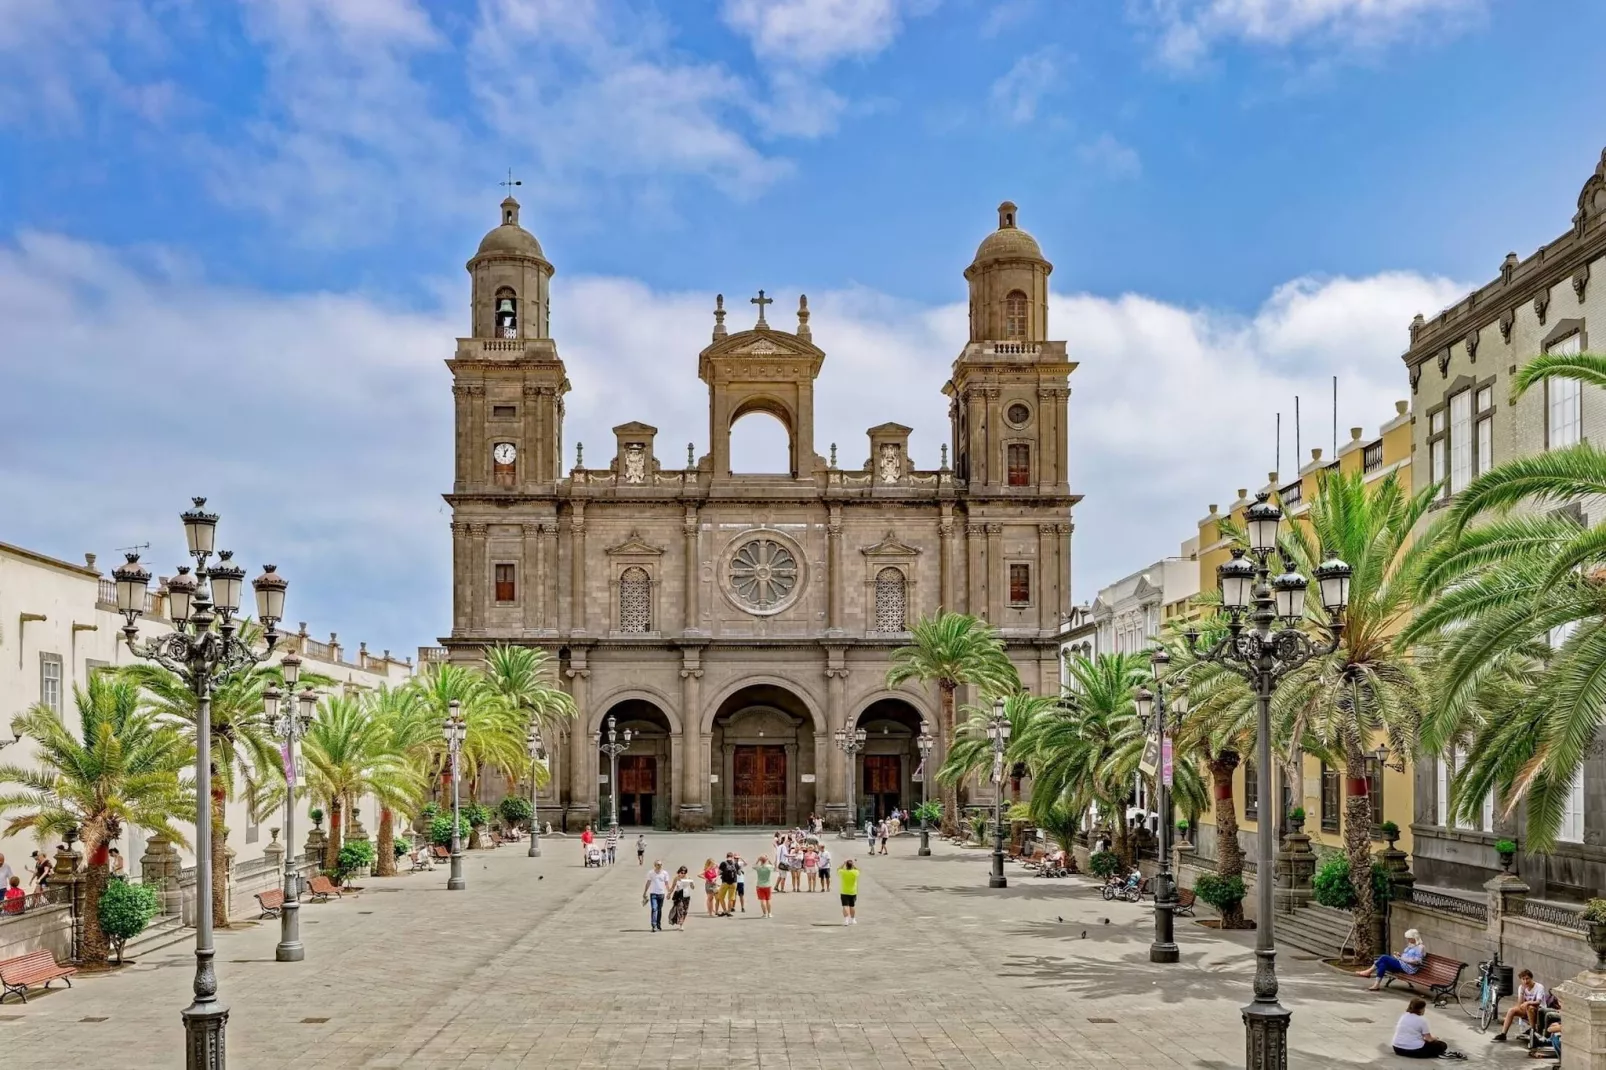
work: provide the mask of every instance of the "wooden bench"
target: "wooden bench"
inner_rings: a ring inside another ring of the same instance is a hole
[[[421,848],[409,853],[410,868],[412,872],[433,869],[430,854],[427,850]]]
[[[285,896],[282,889],[277,888],[254,894],[262,910],[259,919],[275,918],[279,916],[285,903]]]
[[[0,994],[0,1003],[6,995],[16,993],[25,1004],[28,989],[35,985],[47,988],[51,980],[62,979],[71,987],[71,976],[78,972],[76,967],[58,965],[49,949],[40,949],[18,957],[0,961],[0,984],[5,989]]]
[[[433,845],[431,848],[431,855],[433,859],[440,861],[449,861],[450,857],[450,851],[445,845]]]
[[[1193,916],[1194,908],[1196,901],[1196,893],[1192,890],[1178,887],[1176,891],[1176,903],[1175,914],[1181,916]]]
[[[1461,974],[1466,969],[1467,963],[1445,956],[1429,953],[1424,958],[1417,972],[1410,974],[1389,971],[1384,978],[1384,987],[1388,987],[1397,979],[1415,988],[1425,991],[1433,997],[1435,1006],[1443,1006],[1449,999],[1454,998]]]
[[[339,888],[335,886],[329,878],[320,874],[312,877],[308,884],[308,894],[318,901],[327,901],[330,896],[340,898],[342,894]]]

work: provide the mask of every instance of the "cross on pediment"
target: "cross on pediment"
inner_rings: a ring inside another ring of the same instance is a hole
[[[760,289],[757,297],[750,299],[750,303],[757,305],[759,314],[755,329],[767,329],[768,325],[765,316],[765,306],[775,302],[765,296],[765,291]]]

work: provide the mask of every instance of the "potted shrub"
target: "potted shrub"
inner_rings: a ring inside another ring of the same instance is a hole
[[[528,828],[533,820],[534,813],[529,799],[522,796],[509,795],[500,802],[498,809],[501,816],[509,829],[521,827]]]
[[[1606,899],[1591,898],[1579,915],[1587,924],[1587,939],[1597,958],[1593,970],[1606,973]]]
[[[1348,857],[1342,853],[1333,853],[1322,859],[1312,878],[1313,899],[1320,905],[1339,910],[1351,910],[1355,907],[1356,897],[1351,879]],[[1372,866],[1373,901],[1380,906],[1390,898],[1391,887],[1385,867],[1375,861]]]
[[[1107,880],[1120,870],[1120,858],[1112,851],[1100,851],[1093,854],[1089,860],[1089,868],[1093,874],[1103,880]]]
[[[1197,897],[1205,902],[1223,916],[1239,907],[1246,894],[1246,889],[1241,875],[1227,877],[1206,873],[1199,876],[1195,882],[1193,890]]]
[[[1498,856],[1503,872],[1508,874],[1512,872],[1516,853],[1518,848],[1516,842],[1510,839],[1501,839],[1495,843],[1494,848]]]
[[[102,930],[111,943],[119,966],[123,963],[123,951],[127,941],[143,932],[149,922],[161,909],[161,900],[155,886],[115,880],[108,883],[99,900],[98,913]]]
[[[429,842],[436,846],[450,847],[452,839],[452,819],[450,814],[441,814],[433,818],[428,827]],[[468,832],[467,822],[460,817],[458,823],[459,840],[466,840]]]
[[[315,827],[321,830],[321,825],[326,813],[321,808],[313,807],[309,812],[309,817]]]
[[[360,879],[368,875],[376,857],[376,849],[370,840],[352,840],[343,844],[338,854],[334,878],[342,887],[353,877]]]
[[[1396,822],[1391,820],[1380,823],[1379,831],[1388,844],[1389,849],[1393,850],[1401,834],[1399,826]]]
[[[1288,824],[1292,827],[1295,832],[1302,832],[1306,817],[1306,813],[1303,807],[1296,806],[1288,811],[1287,816]]]

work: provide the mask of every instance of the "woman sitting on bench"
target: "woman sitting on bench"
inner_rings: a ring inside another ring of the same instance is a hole
[[[1355,973],[1357,977],[1375,976],[1375,981],[1367,990],[1380,991],[1384,977],[1389,973],[1410,975],[1416,973],[1427,953],[1418,931],[1413,928],[1405,932],[1406,947],[1397,956],[1385,954],[1378,957],[1371,966]]]

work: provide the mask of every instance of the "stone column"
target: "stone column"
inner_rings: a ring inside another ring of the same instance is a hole
[[[705,802],[708,785],[705,763],[706,742],[701,733],[700,683],[702,675],[699,652],[694,647],[683,650],[683,663],[680,673],[682,688],[680,717],[682,729],[677,745],[680,751],[682,776],[678,816],[679,827],[687,829],[706,828],[711,822]]]
[[[587,683],[589,674],[582,657],[578,665],[572,660],[567,674],[570,680],[570,693],[578,710],[570,729],[570,799],[566,822],[571,832],[578,832],[588,822],[594,819],[593,801],[597,786],[597,763],[590,726],[591,718],[587,700]]]
[[[1036,589],[1035,594],[1039,611],[1039,630],[1045,634],[1053,634],[1057,629],[1057,616],[1058,602],[1055,596],[1054,571],[1055,541],[1058,525],[1054,523],[1039,523],[1038,528],[1038,546],[1034,580]]]
[[[264,847],[263,853],[265,861],[271,870],[282,875],[285,846],[280,843],[278,838],[281,830],[273,827],[270,831],[270,843]]]
[[[587,596],[585,584],[585,541],[584,502],[573,501],[570,528],[571,560],[571,583],[570,616],[572,634],[584,634],[587,629]]]
[[[798,757],[798,746],[796,741],[784,744],[787,772],[785,788],[786,827],[795,827],[801,824],[802,816],[798,810],[800,779],[801,772]]]
[[[1562,1070],[1606,1070],[1606,971],[1588,970],[1557,986],[1556,991],[1561,1001],[1563,1048],[1561,1063]]]
[[[1414,887],[1415,878],[1409,868],[1409,860],[1407,854],[1396,847],[1395,842],[1391,840],[1386,848],[1377,854],[1387,874],[1391,888],[1391,902],[1409,901]]]
[[[972,613],[977,613],[996,626],[1002,621],[1002,612],[1009,597],[1002,550],[1002,524],[995,522],[986,523],[986,558],[987,592],[984,606],[980,609],[971,609]]]
[[[968,522],[966,526],[967,574],[967,597],[963,611],[970,614],[986,614],[985,534],[987,525],[977,522]]]
[[[305,842],[304,855],[305,859],[312,862],[315,867],[321,867],[327,850],[328,838],[321,826],[315,826],[309,831]]]
[[[683,519],[684,571],[684,632],[694,633],[700,630],[700,581],[699,518],[696,506],[688,506]]]
[[[147,840],[145,853],[141,858],[141,876],[144,883],[155,887],[163,901],[163,914],[172,914],[181,912],[181,896],[179,890],[179,877],[181,869],[180,856],[170,840],[159,834],[154,834]]]
[[[454,522],[450,525],[452,534],[453,564],[454,583],[453,588],[453,633],[464,633],[469,628],[469,613],[473,598],[470,582],[471,560],[468,542],[468,523]]]
[[[1502,873],[1483,884],[1488,897],[1488,930],[1491,938],[1498,945],[1503,933],[1503,919],[1508,916],[1521,917],[1524,913],[1524,906],[1531,887],[1514,873]]]
[[[967,482],[970,487],[974,488],[985,482],[988,470],[987,459],[988,437],[985,432],[982,410],[983,387],[972,387],[965,392],[964,401],[967,408],[967,449],[969,460]]]
[[[472,478],[471,469],[472,431],[477,425],[471,423],[469,407],[469,385],[462,383],[454,383],[453,387],[455,418],[455,441],[454,490],[458,493],[465,492],[468,481]]]
[[[75,833],[70,831],[68,842],[59,846],[55,858],[55,868],[49,879],[52,901],[71,905],[74,919],[81,919],[83,913],[84,874],[80,872],[81,854],[74,849]],[[83,928],[81,920],[72,927],[72,957],[76,962],[82,959]]]
[[[842,522],[840,505],[831,505],[827,527],[827,566],[828,632],[839,633],[843,628]]]
[[[1310,847],[1310,838],[1301,827],[1291,829],[1283,838],[1280,849],[1275,858],[1276,886],[1274,890],[1274,900],[1278,913],[1289,913],[1308,904],[1312,896],[1312,879],[1315,867],[1315,857]]]
[[[839,826],[849,821],[850,813],[845,796],[846,758],[840,748],[834,745],[834,731],[846,726],[848,716],[846,711],[845,684],[848,671],[845,667],[842,648],[827,648],[827,675],[826,744],[827,756],[821,818],[829,824]]]
[[[555,519],[540,522],[540,553],[538,559],[539,598],[542,606],[540,627],[544,632],[555,633],[559,627],[558,602],[558,571],[559,565],[558,526]]]
[[[469,523],[468,527],[469,569],[469,580],[468,587],[470,603],[468,608],[469,626],[471,632],[477,635],[483,632],[485,625],[484,614],[490,593],[487,589],[487,547],[488,525],[484,523]]]
[[[941,515],[938,523],[939,543],[938,563],[939,567],[939,599],[941,608],[946,611],[953,611],[955,606],[953,547],[954,523],[951,505],[945,503],[940,506]]]
[[[523,628],[526,635],[533,634],[541,628],[542,589],[541,578],[541,525],[535,521],[522,524],[522,554],[518,579],[520,589],[517,593],[521,604]]]
[[[472,383],[467,385],[469,428],[468,441],[472,447],[476,440],[478,431],[486,427],[487,420],[486,407],[486,386],[482,383]],[[471,487],[483,487],[490,482],[491,453],[488,443],[481,442],[478,449],[470,456],[467,477]]]

